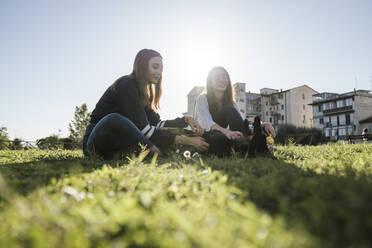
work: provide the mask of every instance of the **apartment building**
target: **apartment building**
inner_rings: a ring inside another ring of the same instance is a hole
[[[246,84],[244,83],[236,83],[232,86],[234,87],[236,105],[237,105],[240,112],[250,120],[253,121],[253,118],[257,115],[261,115],[261,95],[257,93],[246,92]]]
[[[361,134],[363,128],[369,128],[370,132],[372,129],[372,94],[367,90],[354,90],[354,91],[341,94],[325,92],[313,95],[311,104],[313,111],[313,126],[323,130],[324,135],[328,137],[339,137],[356,134]]]
[[[291,124],[297,126],[308,127],[312,127],[313,112],[312,107],[308,105],[312,103],[312,96],[318,92],[313,89],[307,85],[303,85],[298,87],[297,87],[286,90],[282,90],[267,88],[260,89],[261,99],[261,113],[262,111],[261,119],[272,124],[274,128],[281,124]]]

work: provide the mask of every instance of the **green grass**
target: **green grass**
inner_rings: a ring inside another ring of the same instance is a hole
[[[246,159],[237,157],[227,158],[206,157],[187,159],[175,152],[170,158],[152,158],[143,153],[138,157],[127,160],[104,161],[84,159],[80,151],[0,151],[0,247],[237,247],[372,247],[372,144],[350,145],[338,144],[314,147],[299,147],[295,146],[277,147],[275,159],[263,158]]]

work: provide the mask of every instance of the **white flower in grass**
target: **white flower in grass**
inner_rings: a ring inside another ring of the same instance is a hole
[[[183,155],[186,159],[190,159],[191,157],[191,152],[187,150],[183,153]]]
[[[78,192],[75,188],[68,186],[64,186],[62,190],[65,195],[70,196],[74,198],[79,201],[84,199],[86,196],[85,192]]]

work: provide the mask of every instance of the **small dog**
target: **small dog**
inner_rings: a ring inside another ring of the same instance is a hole
[[[269,152],[267,145],[266,137],[268,136],[266,132],[262,126],[261,125],[261,121],[259,116],[254,117],[253,130],[253,136],[250,143],[249,147],[249,151],[248,153],[249,157],[253,157],[259,154],[264,154]]]

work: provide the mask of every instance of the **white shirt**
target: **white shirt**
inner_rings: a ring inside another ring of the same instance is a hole
[[[216,124],[213,119],[209,110],[209,107],[207,99],[206,94],[202,94],[198,96],[196,100],[193,118],[196,120],[205,131],[210,131],[211,126],[216,125]],[[241,115],[243,119],[245,118],[240,112],[237,108],[236,104],[234,104],[234,106],[238,111]]]

